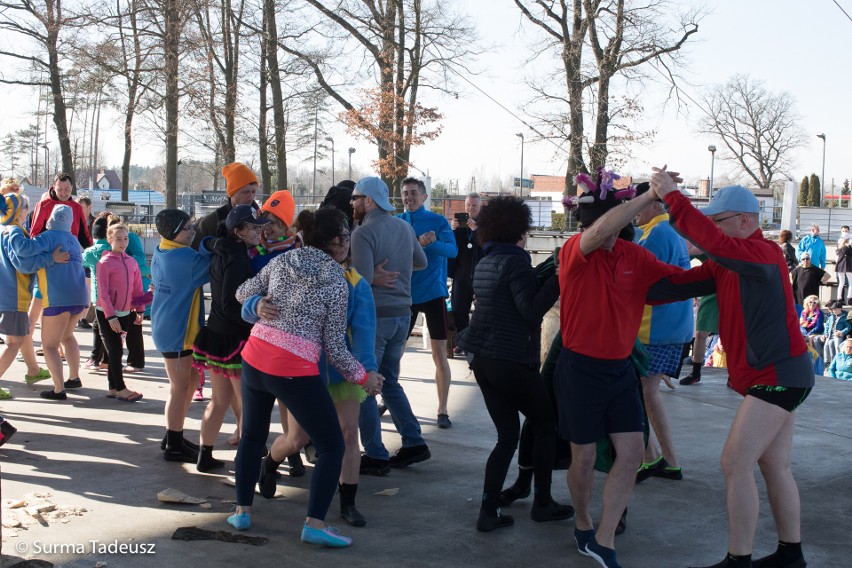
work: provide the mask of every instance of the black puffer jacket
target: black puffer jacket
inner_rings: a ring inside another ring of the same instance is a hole
[[[207,324],[210,330],[221,334],[238,336],[242,339],[248,338],[252,325],[241,318],[242,305],[236,298],[236,292],[239,286],[254,275],[246,245],[241,241],[224,237],[215,240],[212,249],[214,253],[210,265],[211,311]]]
[[[542,319],[546,312],[552,307],[559,295],[558,279],[555,275],[546,280],[543,285],[539,284],[528,254],[518,246],[499,243],[487,243],[484,248],[486,255],[476,266],[473,280],[476,308],[472,315],[469,327],[460,333],[458,344],[466,352],[494,359],[507,360],[538,369],[540,365],[540,340]]]

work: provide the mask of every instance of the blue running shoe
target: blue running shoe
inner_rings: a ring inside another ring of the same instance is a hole
[[[238,530],[248,530],[251,526],[251,516],[249,513],[245,513],[237,514],[227,517],[227,523],[233,527]]]
[[[338,548],[350,547],[353,539],[340,535],[337,529],[329,526],[322,529],[312,528],[306,524],[303,528],[301,536],[302,543],[313,544],[329,547]]]
[[[586,550],[589,556],[596,560],[599,564],[605,568],[621,568],[616,559],[616,550],[602,546],[593,538],[586,544]]]
[[[586,549],[589,542],[594,540],[595,534],[595,529],[585,530],[581,530],[574,528],[574,537],[577,547],[579,553],[586,556],[590,556]]]

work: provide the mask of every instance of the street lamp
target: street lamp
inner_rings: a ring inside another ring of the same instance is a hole
[[[822,173],[821,182],[821,192],[820,207],[822,207],[824,199],[825,191],[825,163],[826,141],[826,135],[823,133],[817,135],[817,137],[822,139],[823,143]]]
[[[524,133],[516,133],[516,136],[520,137],[521,141],[521,159],[520,166],[519,189],[519,196],[523,197],[523,173],[524,151]]]
[[[714,178],[714,171],[715,153],[716,149],[715,145],[709,145],[708,150],[711,154],[711,168],[709,184],[708,193],[708,200],[712,199]]]
[[[348,179],[352,180],[352,174],[351,157],[353,153],[357,150],[353,147],[349,147],[348,150],[349,167],[348,168]]]
[[[49,190],[49,150],[47,144],[42,144],[40,147],[44,149],[45,161],[45,188]]]
[[[334,139],[331,137],[325,137],[325,140],[331,142],[332,158],[332,186],[336,185],[335,184],[335,152]]]

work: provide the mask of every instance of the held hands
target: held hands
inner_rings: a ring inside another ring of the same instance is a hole
[[[399,276],[399,271],[388,271],[384,268],[388,261],[388,259],[386,259],[374,267],[374,271],[372,285],[374,286],[392,289],[396,287],[396,283]]]
[[[651,190],[657,198],[662,199],[669,193],[673,191],[677,191],[677,183],[684,181],[679,176],[679,172],[670,172],[666,171],[668,165],[665,165],[661,168],[653,167],[654,174],[651,177],[650,184]]]
[[[437,240],[436,233],[433,231],[429,231],[424,233],[417,238],[422,247],[425,247]]]
[[[122,331],[121,325],[117,318],[113,318],[108,320],[109,325],[112,331],[116,333],[121,333]]]
[[[368,371],[368,379],[362,386],[367,394],[371,396],[374,396],[381,393],[384,380],[383,376],[374,371]]]
[[[260,299],[257,305],[257,313],[260,318],[264,320],[272,320],[278,318],[279,310],[272,301],[270,296],[267,296]]]
[[[61,252],[61,244],[55,248],[52,254],[54,263],[64,264],[68,262],[70,258],[70,254],[67,252]]]
[[[144,320],[144,312],[136,312],[136,317],[134,321],[134,325],[142,325]]]

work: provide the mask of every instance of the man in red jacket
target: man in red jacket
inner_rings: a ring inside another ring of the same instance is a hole
[[[33,238],[45,230],[45,226],[55,206],[61,204],[67,205],[72,209],[73,215],[71,227],[71,232],[78,240],[83,249],[87,248],[93,244],[88,227],[88,221],[85,216],[82,206],[72,198],[72,187],[70,175],[63,173],[59,173],[55,176],[53,185],[42,197],[34,208],[32,225],[30,233]]]
[[[799,328],[785,258],[777,244],[764,238],[759,226],[759,205],[753,193],[740,185],[721,188],[708,206],[699,212],[677,188],[678,174],[655,168],[651,181],[652,192],[667,204],[672,222],[683,235],[706,253],[710,259],[701,266],[666,278],[654,285],[648,293],[649,301],[669,301],[674,297],[691,297],[696,288],[715,282],[718,299],[721,342],[725,345],[731,387],[745,397],[736,414],[724,448],[721,461],[726,480],[729,529],[728,552],[725,559],[709,568],[804,568],[806,564],[801,551],[800,506],[798,490],[790,468],[792,440],[796,408],[805,400],[814,384],[813,366]],[[772,555],[753,561],[751,555],[759,508],[759,497],[754,475],[754,465],[759,465],[764,478],[779,538],[778,548]]]

